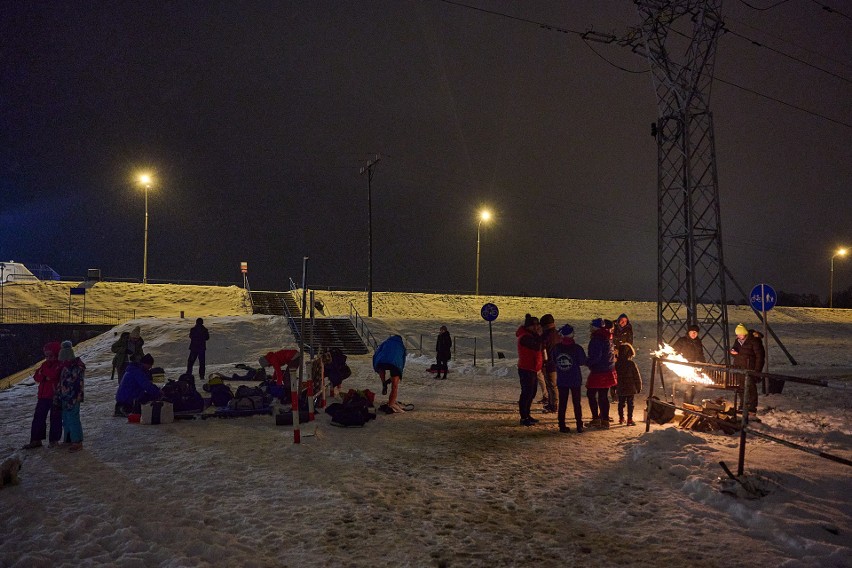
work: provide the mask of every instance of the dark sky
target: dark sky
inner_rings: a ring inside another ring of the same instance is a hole
[[[488,204],[497,218],[482,229],[481,292],[611,299],[653,299],[656,293],[656,144],[649,131],[658,113],[650,76],[647,62],[624,48],[597,43],[587,46],[578,35],[549,31],[522,19],[583,31],[590,29],[620,35],[639,20],[631,0],[465,0],[468,4],[509,15],[504,17],[435,0],[315,1],[26,2],[0,1],[0,259],[48,264],[69,279],[97,266],[107,278],[142,278],[144,197],[133,175],[146,168],[158,179],[150,193],[148,279],[240,282],[239,261],[248,261],[253,289],[285,289],[288,277],[301,281],[301,258],[309,255],[309,284],[364,289],[367,285],[367,179],[358,170],[377,153],[382,156],[372,182],[373,290],[472,291],[475,284],[477,208]],[[744,287],[765,281],[779,290],[827,295],[830,255],[839,244],[852,245],[852,6],[849,2],[792,0],[762,12],[730,0],[722,6],[729,28],[776,51],[728,34],[719,40],[716,76],[761,94],[717,82],[712,95],[726,262]],[[852,286],[852,258],[835,262],[835,290]],[[751,6],[771,6],[776,1],[750,0]],[[812,111],[795,110],[768,97]]]

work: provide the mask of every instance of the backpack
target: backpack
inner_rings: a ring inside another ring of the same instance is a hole
[[[358,427],[363,426],[370,420],[375,419],[375,413],[372,400],[374,396],[372,392],[368,390],[361,392],[351,389],[346,395],[342,403],[336,403],[329,405],[326,409],[326,413],[331,416],[331,424],[343,427]]]
[[[192,375],[182,375],[177,381],[169,380],[161,389],[163,401],[172,402],[174,413],[185,412],[201,412],[204,408],[204,400],[200,393],[195,389],[194,378]]]
[[[270,399],[266,393],[259,387],[251,387],[247,385],[239,385],[233,399],[227,402],[227,406],[234,410],[257,410],[269,405]]]

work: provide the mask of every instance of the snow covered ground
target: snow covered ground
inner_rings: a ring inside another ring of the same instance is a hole
[[[20,485],[0,489],[0,566],[607,566],[852,566],[852,479],[850,466],[751,437],[746,452],[746,478],[767,493],[760,499],[722,492],[720,459],[736,469],[739,437],[682,431],[672,425],[624,427],[559,435],[553,414],[539,415],[540,425],[529,428],[518,426],[514,333],[525,312],[554,314],[557,323],[573,323],[580,343],[588,342],[587,320],[627,313],[634,326],[640,368],[647,385],[655,332],[655,307],[652,303],[375,293],[373,331],[380,340],[390,333],[401,333],[413,348],[423,334],[424,354],[411,349],[400,390],[400,400],[416,405],[412,413],[380,416],[362,428],[333,428],[325,414],[303,428],[301,444],[293,445],[290,427],[275,426],[271,416],[187,421],[147,427],[111,417],[116,383],[110,379],[112,332],[74,347],[87,366],[86,399],[81,412],[85,436],[84,451],[72,454],[61,448],[18,451],[27,440],[37,391],[31,378],[0,393],[0,458],[16,455],[23,460]],[[282,317],[250,315],[241,289],[104,283],[89,292],[98,309],[140,307],[146,317],[115,327],[115,333],[140,325],[149,351],[172,379],[185,367],[189,329],[199,315],[210,330],[207,372],[232,372],[236,363],[254,364],[265,351],[296,345]],[[790,375],[830,377],[833,388],[787,384],[783,394],[760,398],[761,430],[851,460],[852,312],[845,310],[779,308],[772,312],[772,325],[800,364],[793,368],[775,347],[769,355],[773,371]],[[51,306],[52,285],[64,287],[57,297],[67,302],[67,283],[42,283],[31,289],[19,284],[6,288],[6,307]],[[435,334],[443,323],[457,339],[457,354],[446,382],[430,376]],[[381,389],[367,356],[349,356],[353,374],[345,387]],[[330,314],[348,314],[350,300],[365,314],[364,294],[317,292]],[[495,349],[506,354],[491,367],[487,325],[478,314],[483,301],[495,301],[502,313],[493,327]],[[730,321],[757,325],[746,308],[731,308]],[[717,397],[720,391],[699,391],[698,398]],[[477,365],[473,366],[473,337],[477,337]]]

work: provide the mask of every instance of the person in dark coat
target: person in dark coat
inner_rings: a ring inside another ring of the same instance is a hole
[[[191,375],[195,361],[198,360],[199,364],[199,375],[202,382],[205,380],[206,343],[209,339],[209,333],[207,329],[203,324],[203,318],[197,318],[195,326],[190,330],[189,335],[190,336],[189,355],[186,374]]]
[[[61,347],[59,342],[48,342],[43,349],[45,360],[36,371],[33,378],[38,385],[37,402],[31,426],[30,442],[21,449],[33,449],[42,447],[43,441],[47,436],[51,447],[58,443],[62,434],[62,421],[61,408],[54,404],[54,396],[59,383],[61,367],[58,357]],[[49,414],[49,435],[46,423]]]
[[[759,331],[747,329],[743,324],[738,324],[735,330],[736,338],[730,350],[732,357],[731,363],[734,368],[745,369],[762,373],[765,361],[765,352],[762,340],[763,336]],[[750,413],[757,413],[758,393],[757,384],[760,379],[755,377],[751,379],[748,394],[748,401],[746,407]]]
[[[632,324],[631,324],[627,315],[623,313],[618,316],[615,322],[614,328],[612,333],[614,346],[617,347],[625,343],[633,345],[634,340]]]
[[[447,379],[448,367],[448,362],[451,358],[452,340],[446,326],[441,326],[439,335],[438,335],[436,343],[436,363],[437,367],[436,378],[441,379],[439,378]],[[443,370],[443,377],[440,376]]]
[[[162,395],[161,390],[153,383],[150,371],[153,366],[154,360],[150,354],[145,354],[140,362],[134,362],[129,364],[125,373],[121,380],[116,396],[115,416],[126,416],[132,413],[141,414],[141,404],[160,399]]]
[[[556,327],[554,318],[552,314],[545,314],[540,319],[540,323],[542,327],[542,342],[544,350],[543,374],[544,380],[544,387],[546,394],[545,400],[543,403],[545,413],[553,412],[557,412],[559,403],[559,397],[557,385],[557,374],[555,362],[549,357],[550,349],[561,341],[561,337]]]
[[[617,357],[615,368],[618,380],[618,406],[619,424],[624,424],[624,408],[627,407],[627,426],[634,426],[633,414],[634,410],[634,396],[642,392],[642,379],[637,365],[633,360],[636,350],[628,343],[617,346]]]
[[[543,361],[543,346],[541,334],[541,326],[537,317],[526,314],[524,324],[516,330],[518,358],[518,369],[521,391],[518,402],[520,417],[520,424],[524,426],[531,426],[539,422],[531,416],[531,406],[536,394],[538,383],[537,374],[542,371]]]
[[[688,362],[701,363],[706,363],[702,341],[699,336],[700,328],[696,325],[689,325],[687,335],[681,337],[674,343],[673,348],[676,352],[685,358]]]
[[[587,352],[588,354],[587,365],[590,369],[590,373],[587,378],[587,395],[593,420],[588,424],[593,427],[604,428],[609,428],[609,414],[610,404],[608,396],[610,387],[618,385],[615,370],[615,357],[612,337],[613,321],[597,318],[590,323],[590,339]]]
[[[587,360],[586,354],[582,347],[574,341],[574,328],[569,324],[565,324],[559,329],[560,341],[551,348],[549,356],[554,363],[556,370],[556,382],[559,393],[557,414],[560,433],[570,433],[570,429],[566,424],[565,418],[569,394],[572,399],[577,432],[581,434],[584,430],[582,412],[582,376],[581,367],[586,364]]]
[[[128,352],[127,346],[130,338],[130,332],[125,331],[120,334],[119,339],[114,342],[111,347],[111,351],[115,354],[112,361],[112,365],[111,380],[117,377],[119,381],[122,378],[127,366],[128,362],[127,358]]]

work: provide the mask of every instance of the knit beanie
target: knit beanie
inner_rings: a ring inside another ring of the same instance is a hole
[[[599,329],[604,327],[604,322],[605,320],[601,318],[594,318],[590,323],[591,328]]]
[[[748,329],[741,323],[736,326],[735,333],[737,335],[748,335]]]
[[[569,324],[564,324],[559,330],[560,335],[564,337],[569,337],[573,336],[574,332],[574,328]]]
[[[525,327],[529,327],[538,324],[539,322],[538,318],[535,317],[528,313],[525,315],[524,326]]]
[[[72,346],[72,341],[66,340],[61,343],[61,348],[58,355],[58,360],[63,361],[72,361],[76,358]]]
[[[150,354],[146,354],[142,357],[141,362],[143,364],[148,364],[153,365],[154,361],[154,360],[153,356],[149,353]]]
[[[552,324],[555,322],[553,315],[548,313],[544,315],[540,318],[540,322],[543,326],[547,325]]]

